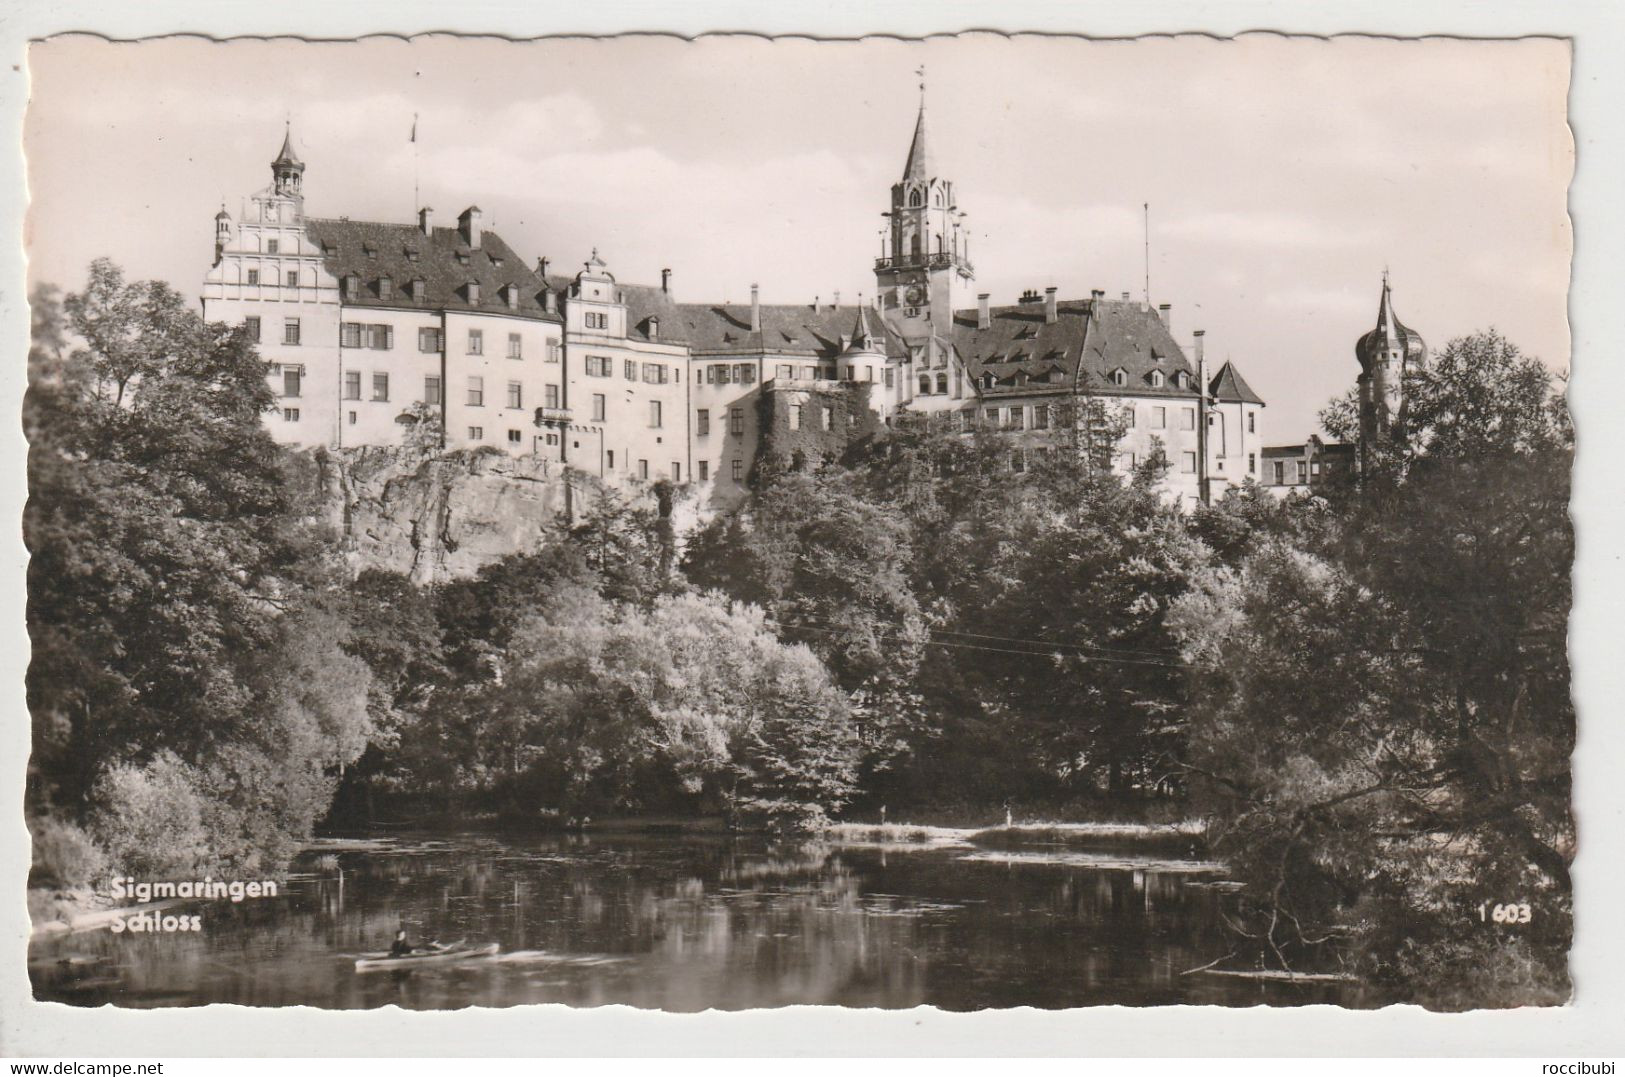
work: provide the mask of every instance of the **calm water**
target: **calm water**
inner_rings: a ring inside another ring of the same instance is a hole
[[[1334,985],[1266,984],[1182,973],[1230,950],[1217,913],[1230,898],[1212,864],[1077,850],[874,847],[780,844],[745,838],[589,837],[402,839],[384,848],[339,852],[336,867],[301,857],[275,900],[201,903],[165,911],[202,914],[201,934],[116,934],[104,929],[36,941],[29,954],[36,996],[77,1004],[146,1007],[223,1003],[364,1008],[393,1004],[419,1009],[535,1003],[620,1004],[685,1011],[799,1004],[967,1009],[1018,1006],[1057,1008],[1099,1004],[1360,1004],[1354,990]],[[355,954],[384,948],[403,920],[414,937],[500,942],[501,957],[406,971],[356,973]]]

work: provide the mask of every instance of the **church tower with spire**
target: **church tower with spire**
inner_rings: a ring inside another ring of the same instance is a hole
[[[931,348],[932,339],[945,343],[953,336],[953,311],[970,305],[973,272],[963,214],[957,206],[952,182],[940,174],[930,145],[922,81],[920,109],[901,180],[892,186],[886,243],[876,265],[878,292],[885,318],[909,346],[914,363],[945,363],[945,348]]]
[[[1427,360],[1427,348],[1421,336],[1399,321],[1394,311],[1388,273],[1384,271],[1376,325],[1358,340],[1355,352],[1363,370],[1358,377],[1362,454],[1367,453],[1376,440],[1404,420],[1404,401],[1403,384],[1406,372],[1420,368]]]

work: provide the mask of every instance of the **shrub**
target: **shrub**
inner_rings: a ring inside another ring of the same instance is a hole
[[[108,853],[115,871],[136,875],[160,875],[187,872],[209,859],[210,845],[203,821],[207,807],[192,769],[171,753],[163,752],[144,765],[117,764],[107,769],[97,784],[94,800],[100,805],[93,827],[97,840]]]
[[[29,881],[30,887],[72,888],[91,884],[107,874],[107,859],[105,853],[82,828],[68,822],[40,817],[28,819],[28,825],[32,839],[32,864]]]

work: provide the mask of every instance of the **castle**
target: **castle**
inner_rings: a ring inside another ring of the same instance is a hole
[[[693,485],[703,506],[723,509],[741,499],[771,430],[841,433],[888,421],[899,411],[956,413],[964,429],[983,423],[1012,433],[1011,469],[1023,470],[1033,442],[1074,411],[1065,404],[1082,396],[1104,402],[1126,427],[1113,461],[1125,473],[1160,451],[1167,459],[1166,493],[1186,505],[1215,500],[1230,486],[1262,479],[1264,402],[1230,362],[1209,372],[1201,329],[1194,332],[1188,352],[1173,336],[1171,307],[1103,293],[1063,300],[1053,285],[1001,306],[975,289],[969,238],[953,185],[935,163],[922,101],[901,177],[890,189],[887,238],[874,267],[877,289],[872,303],[763,305],[753,283],[749,305],[677,302],[668,269],[658,285],[621,282],[596,249],[571,276],[519,257],[471,206],[445,227],[424,207],[415,223],[377,223],[307,216],[303,190],[304,168],[289,132],[271,166],[271,185],[249,197],[237,221],[222,208],[215,221],[215,260],[201,291],[205,319],[243,325],[268,362],[279,405],[267,420],[277,441],[305,447],[390,446],[427,433],[443,447],[540,454],[623,489],[663,481]],[[1370,376],[1374,401],[1391,399],[1381,370]]]

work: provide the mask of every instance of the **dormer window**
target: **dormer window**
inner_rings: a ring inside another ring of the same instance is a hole
[[[1119,386],[1126,386],[1128,381],[1127,371],[1122,368],[1117,368],[1110,372],[1108,377],[1112,384]]]
[[[1152,371],[1149,377],[1150,383],[1153,388],[1160,388],[1164,387],[1166,378],[1162,371]]]
[[[343,283],[343,298],[347,301],[354,301],[360,298],[361,282],[359,276],[352,274],[345,276]]]
[[[409,248],[405,250],[405,254],[408,260],[412,262],[417,262],[420,256],[419,251],[415,249]]]
[[[647,322],[647,335],[650,340],[658,339],[659,333],[659,318],[651,316]]]
[[[1176,387],[1183,389],[1189,388],[1190,380],[1188,373],[1181,371],[1175,374],[1174,379]]]
[[[377,255],[377,249],[374,247],[369,245],[364,247],[364,254],[369,259],[375,259]]]
[[[426,282],[421,278],[415,278],[409,284],[409,290],[411,298],[415,301],[423,301],[426,296]]]
[[[494,255],[489,255],[490,261],[493,267],[500,268],[503,264],[503,260],[501,257]]]
[[[509,309],[517,309],[519,298],[519,290],[516,284],[508,283],[501,286],[500,293],[503,301]]]
[[[477,305],[480,300],[480,287],[477,281],[470,280],[465,285],[465,294],[467,301],[470,305]]]
[[[381,300],[389,300],[393,298],[393,289],[392,278],[385,276],[378,279],[378,295]]]
[[[469,265],[471,260],[468,251],[459,251],[456,255],[458,263],[464,265]]]

